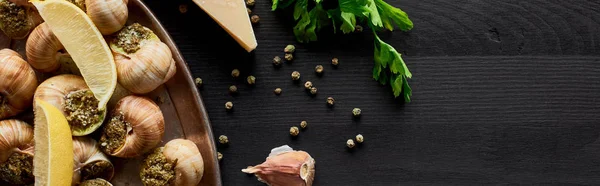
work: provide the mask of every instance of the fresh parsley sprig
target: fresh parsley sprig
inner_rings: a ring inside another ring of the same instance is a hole
[[[381,40],[377,35],[377,31],[386,30],[392,31],[397,27],[404,32],[413,29],[413,24],[406,13],[400,9],[392,6],[383,0],[273,0],[272,10],[282,9],[294,5],[293,17],[297,22],[293,29],[296,39],[302,43],[317,41],[317,32],[321,29],[332,24],[334,33],[339,29],[345,34],[356,31],[357,23],[366,23],[371,29],[375,37],[374,46],[374,58],[375,64],[373,70],[373,78],[384,85],[388,83],[391,85],[394,96],[397,97],[401,94],[406,102],[411,102],[412,91],[407,80],[413,77],[399,52],[395,48]]]

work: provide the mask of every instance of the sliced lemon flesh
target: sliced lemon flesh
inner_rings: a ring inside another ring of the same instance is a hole
[[[66,119],[60,110],[52,105],[42,100],[37,99],[35,102],[35,116],[34,135],[35,147],[33,164],[34,168],[35,186],[66,186],[71,185],[73,173],[73,145],[70,127]]]
[[[33,5],[37,8],[41,16],[68,52],[79,69],[88,86],[99,101],[99,109],[104,110],[115,89],[117,82],[117,74],[116,67],[112,53],[107,43],[98,29],[93,23],[86,13],[76,6],[68,1],[62,0],[32,0]]]

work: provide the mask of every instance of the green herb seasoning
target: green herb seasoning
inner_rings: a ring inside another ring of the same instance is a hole
[[[104,127],[103,133],[99,141],[100,143],[100,148],[107,154],[111,154],[115,152],[122,147],[125,143],[127,134],[129,130],[132,130],[132,127],[130,123],[126,121],[123,113],[120,113],[111,118],[111,119]]]
[[[98,161],[90,163],[89,163],[85,165],[80,169],[81,173],[81,180],[85,180],[99,178],[105,178],[110,177],[113,171],[113,167],[111,163],[107,161]]]
[[[72,92],[66,95],[65,98],[66,99],[64,107],[64,111],[66,115],[66,118],[70,125],[72,131],[84,131],[95,124],[102,122],[103,116],[105,112],[98,110],[98,105],[99,101],[95,97],[91,90],[80,90],[78,91]]]
[[[131,54],[136,52],[141,48],[140,43],[147,39],[152,35],[152,31],[146,28],[138,23],[134,23],[128,26],[127,26],[118,32],[117,36],[114,42],[127,53]]]
[[[98,178],[96,179],[86,180],[79,185],[80,186],[111,186],[113,185],[109,182],[103,179]]]
[[[13,184],[20,185],[24,185],[33,184],[34,180],[33,169],[33,156],[28,154],[20,153],[12,153],[8,158],[6,162],[0,163],[0,180]]]
[[[19,6],[12,2],[8,0],[0,0],[0,28],[9,36],[19,36],[24,34],[22,33],[28,32],[29,26],[28,16],[25,7]]]
[[[175,171],[174,169],[178,161],[168,161],[166,157],[163,155],[162,150],[164,148],[156,148],[152,153],[145,158],[142,162],[140,174],[141,179],[144,186],[164,186],[170,184],[173,179],[174,181],[175,175]]]

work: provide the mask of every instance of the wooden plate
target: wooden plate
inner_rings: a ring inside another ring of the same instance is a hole
[[[177,72],[174,77],[156,90],[146,95],[144,95],[154,100],[160,107],[163,113],[165,120],[165,134],[162,142],[160,146],[173,139],[178,138],[186,138],[196,143],[203,157],[205,167],[203,177],[200,185],[222,185],[221,180],[214,138],[211,129],[209,119],[200,95],[196,87],[190,72],[182,56],[177,47],[167,32],[149,9],[139,0],[130,0],[128,5],[129,9],[129,13],[128,24],[137,22],[153,30],[158,37],[170,47],[177,67]],[[115,167],[115,174],[111,182],[114,186],[138,185],[142,185],[139,175],[140,163],[143,157],[128,159],[114,158],[110,158]],[[0,47],[4,48],[9,47],[20,53],[25,59],[25,44],[26,40],[10,40],[4,35],[0,33]],[[32,112],[21,114],[18,118],[22,119],[32,124]],[[44,75],[37,74],[40,80],[45,79]],[[96,136],[99,130],[89,136]],[[0,180],[0,185],[4,185]]]

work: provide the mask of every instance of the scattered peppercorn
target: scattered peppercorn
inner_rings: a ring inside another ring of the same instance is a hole
[[[219,161],[222,160],[223,156],[222,153],[218,152],[218,156],[217,157]]]
[[[354,148],[355,144],[353,140],[352,139],[348,139],[346,144],[348,148]]]
[[[316,87],[312,87],[310,88],[310,92],[312,95],[316,95],[317,93],[317,88]]]
[[[291,75],[293,81],[294,79],[295,81],[300,79],[300,73],[297,71],[293,71]]]
[[[251,15],[252,14],[252,10],[249,8],[247,8],[248,15]]]
[[[161,104],[164,103],[164,98],[161,96],[157,96],[159,97],[156,97],[155,101],[157,104]]]
[[[355,28],[355,32],[362,32],[363,31],[363,27],[359,25],[356,25]]]
[[[317,65],[315,68],[315,72],[320,75],[321,74],[323,73],[324,69],[322,65]]]
[[[227,110],[232,110],[233,108],[233,103],[231,101],[227,101],[229,102],[226,102],[225,107]]]
[[[295,46],[290,44],[291,45],[287,45],[284,49],[284,52],[287,53],[294,53],[295,51]]]
[[[361,109],[359,108],[354,108],[352,111],[353,116],[355,117],[359,117],[361,114]]]
[[[255,4],[255,0],[247,0],[245,1],[247,6],[250,7],[254,6]]]
[[[294,57],[293,58],[293,54],[289,53],[286,53],[284,56],[284,58],[288,61],[293,61]]]
[[[240,73],[241,72],[237,69],[233,69],[231,73],[231,76],[235,78],[239,77]]]
[[[298,127],[294,126],[290,128],[290,135],[295,136],[297,136],[299,134],[299,130]]]
[[[305,88],[310,90],[313,86],[313,85],[311,81],[306,81],[304,85]]]
[[[229,142],[228,137],[224,135],[220,135],[219,138],[219,142],[222,144],[227,144]]]
[[[247,83],[250,85],[254,85],[256,80],[257,79],[253,76],[251,75],[247,77]]]
[[[188,9],[187,10],[187,5],[185,4],[181,4],[180,6],[179,4],[179,9],[180,13],[186,13]]]
[[[282,89],[280,88],[276,88],[274,91],[274,92],[276,95],[280,95],[282,91]]]
[[[335,101],[333,97],[328,97],[326,102],[328,106],[332,107],[333,106],[334,106]]]
[[[363,135],[359,134],[356,136],[356,140],[358,143],[362,143],[364,140],[364,139]]]
[[[282,60],[279,56],[275,56],[273,59],[273,65],[276,66],[280,66],[282,64]]]
[[[199,87],[201,87],[203,84],[203,80],[202,79],[198,77],[199,78],[195,78],[195,84]]]
[[[336,67],[339,65],[339,61],[338,58],[333,58],[332,60],[332,64],[335,68]]]
[[[254,24],[258,24],[260,20],[260,17],[257,15],[252,15],[251,18],[251,22]]]
[[[238,92],[237,87],[238,86],[232,85],[229,87],[229,92],[232,94],[236,94]]]
[[[302,127],[300,128],[304,128],[303,129],[307,127],[307,122],[305,121],[301,121],[300,126]]]

